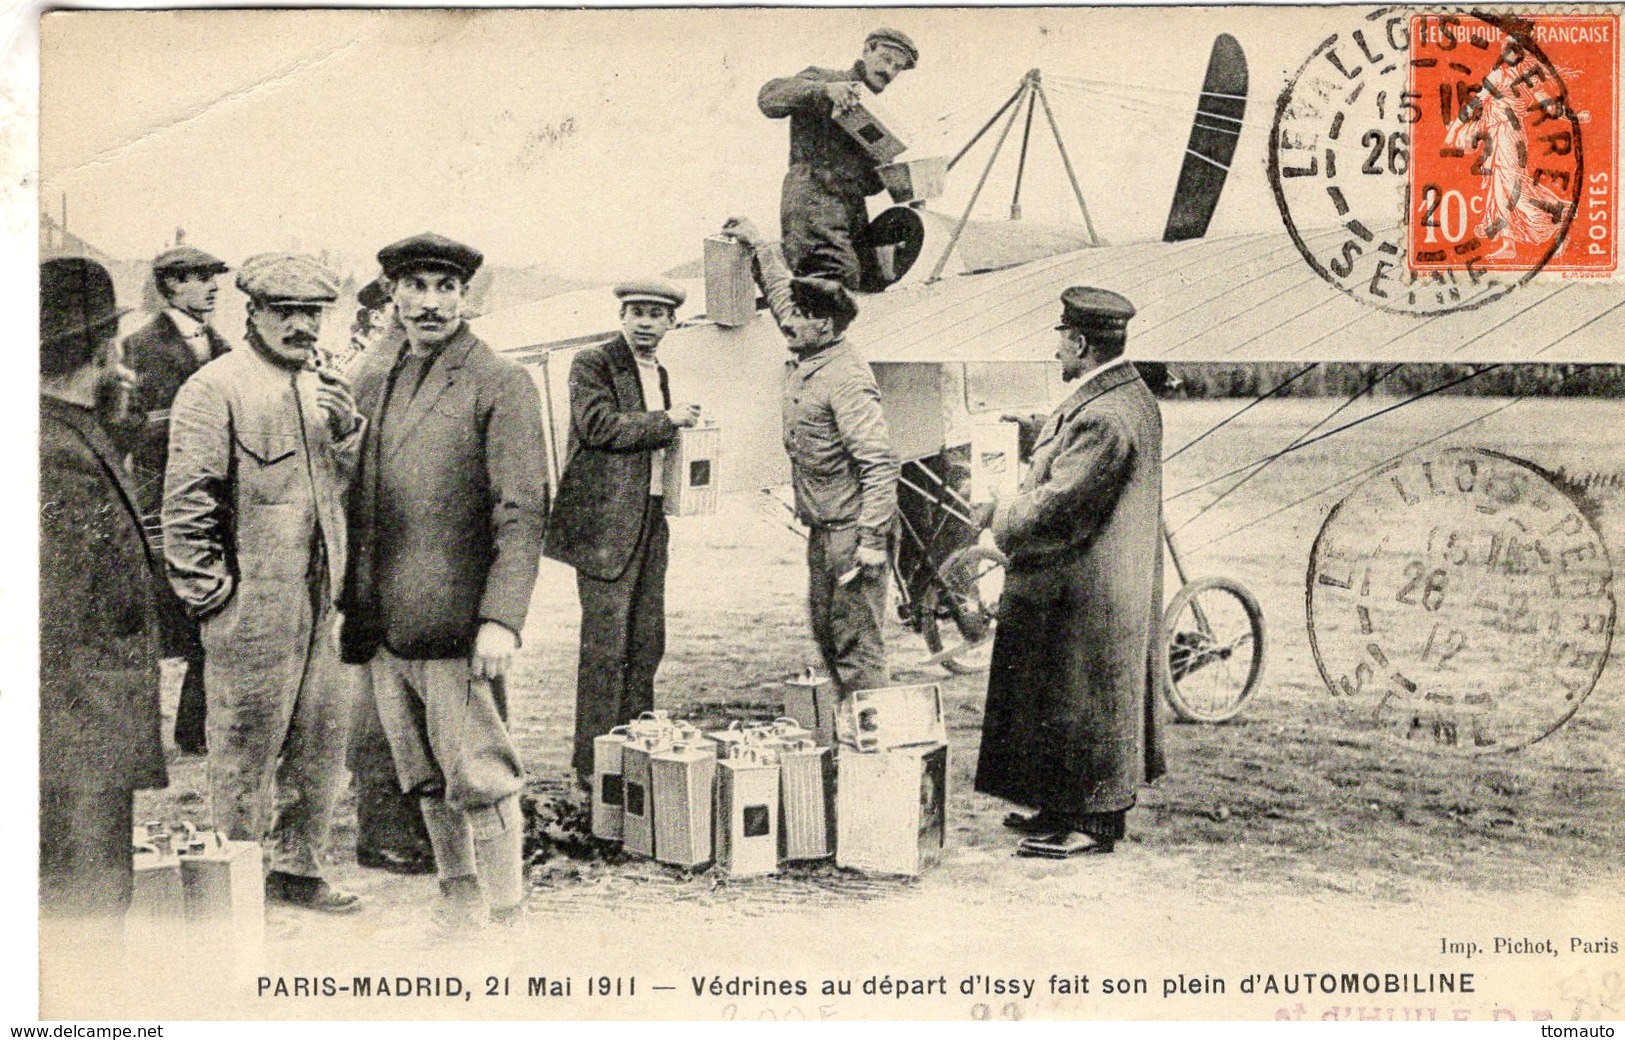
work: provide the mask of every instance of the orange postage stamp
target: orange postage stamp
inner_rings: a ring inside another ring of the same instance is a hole
[[[1537,14],[1516,18],[1487,15],[1418,15],[1411,18],[1411,84],[1405,104],[1416,106],[1409,195],[1409,262],[1413,272],[1553,271],[1572,277],[1607,276],[1617,270],[1618,14]]]

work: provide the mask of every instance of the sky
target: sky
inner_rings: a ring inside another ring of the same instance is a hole
[[[810,65],[849,66],[871,27],[893,23],[918,41],[922,61],[874,102],[918,156],[953,155],[1013,91],[1028,68],[1039,68],[1097,228],[1109,242],[1139,241],[1160,235],[1214,34],[1236,34],[1250,58],[1252,98],[1238,160],[1213,233],[1279,227],[1262,168],[1273,99],[1316,42],[1350,17],[1318,9],[849,9],[822,10],[600,11],[228,11],[59,13],[41,21],[40,205],[86,239],[121,259],[149,258],[185,228],[187,240],[233,261],[266,249],[324,250],[361,277],[379,246],[428,228],[467,241],[507,267],[541,264],[582,281],[605,281],[663,269],[699,256],[701,239],[738,211],[774,232],[788,140],[787,122],[766,120],[754,104],[761,83]],[[1026,220],[1080,221],[1041,111],[1035,123],[1022,200]],[[1021,129],[1019,121],[977,207],[978,216],[1007,216]],[[948,192],[933,208],[961,211],[991,150],[998,127],[949,177]]]

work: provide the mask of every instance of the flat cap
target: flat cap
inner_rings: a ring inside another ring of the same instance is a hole
[[[187,245],[179,245],[160,253],[153,261],[152,266],[154,273],[170,271],[196,271],[219,274],[228,272],[230,268],[224,261],[198,248]]]
[[[680,287],[664,279],[652,278],[635,280],[621,283],[614,288],[614,293],[621,303],[646,302],[665,304],[675,309],[681,306],[686,300],[686,292]]]
[[[1132,303],[1120,294],[1104,289],[1078,286],[1069,288],[1063,292],[1061,299],[1063,307],[1062,319],[1055,329],[1071,328],[1086,331],[1123,331],[1136,312]]]
[[[888,27],[880,27],[871,32],[866,38],[865,45],[873,43],[880,43],[893,46],[904,52],[908,58],[910,69],[917,65],[919,57],[918,48],[909,36],[899,30]]]
[[[791,283],[792,297],[797,308],[805,315],[816,318],[828,317],[849,324],[858,314],[858,305],[849,291],[838,281],[814,277],[794,277]]]
[[[291,304],[326,305],[337,301],[339,285],[336,275],[311,256],[277,253],[255,255],[244,261],[236,276],[236,285],[243,292],[261,304]]]
[[[394,243],[380,250],[377,257],[385,275],[392,278],[407,270],[422,268],[448,270],[458,275],[466,282],[471,279],[483,262],[483,255],[476,249],[434,233],[426,232]]]

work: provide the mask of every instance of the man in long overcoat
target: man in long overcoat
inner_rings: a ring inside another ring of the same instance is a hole
[[[901,73],[916,66],[919,54],[911,39],[898,30],[881,27],[868,35],[862,55],[849,70],[810,67],[793,76],[769,80],[758,93],[758,108],[770,119],[790,118],[790,166],[782,185],[781,220],[784,253],[794,275],[838,280],[852,291],[877,291],[880,279],[869,244],[866,198],[883,190],[876,162],[833,117],[861,103],[860,84],[878,95]]]
[[[153,261],[153,279],[165,308],[123,342],[126,361],[140,379],[132,404],[136,426],[127,446],[130,452],[138,509],[155,524],[161,507],[168,451],[170,407],[182,384],[203,365],[229,351],[231,346],[212,325],[218,291],[217,277],[230,269],[220,258],[184,244],[162,252]],[[164,618],[165,653],[183,658],[186,664],[174,728],[175,742],[184,752],[203,753],[206,743],[205,729],[204,654],[197,625],[166,589]]]
[[[608,343],[579,352],[570,370],[571,422],[567,459],[549,526],[545,553],[576,568],[581,614],[573,768],[584,785],[591,782],[594,738],[654,707],[654,680],[665,647],[664,592],[669,533],[663,503],[663,453],[676,441],[678,427],[695,425],[700,411],[696,404],[671,405],[667,372],[655,353],[686,296],[680,288],[659,279],[618,285],[623,332]]]
[[[451,928],[518,919],[523,907],[522,820],[519,804],[524,769],[500,715],[495,686],[504,682],[518,647],[537,574],[547,516],[539,393],[524,369],[497,354],[474,334],[461,314],[468,283],[483,259],[478,250],[438,235],[423,234],[386,246],[378,255],[405,337],[387,337],[366,352],[356,367],[356,395],[370,426],[351,500],[351,564],[342,601],[344,660],[365,665],[402,790],[417,797],[433,849],[442,896],[436,918]]]
[[[322,863],[334,805],[345,779],[344,760],[352,708],[341,676],[331,617],[338,581],[346,562],[345,498],[365,426],[341,377],[310,367],[324,310],[337,299],[335,275],[310,257],[266,253],[243,262],[236,284],[249,297],[246,345],[202,367],[181,389],[174,401],[163,510],[165,553],[172,588],[202,625],[208,702],[208,777],[214,825],[231,839],[270,843],[266,892],[271,899],[326,912],[357,910],[360,897],[328,884]]]
[[[99,926],[91,941],[115,942],[132,893],[133,791],[168,784],[160,735],[157,561],[150,556],[131,488],[124,481],[121,457],[95,410],[99,400],[116,399],[121,380],[134,377],[120,362],[114,289],[105,269],[90,259],[68,258],[43,262],[40,271],[40,706],[40,902],[42,913]]]
[[[1156,720],[1161,632],[1161,417],[1155,400],[1123,353],[1132,304],[1110,291],[1078,287],[1064,292],[1060,350],[1064,378],[1081,384],[1044,422],[1037,436],[1030,468],[1015,498],[999,504],[993,516],[993,536],[1009,560],[991,666],[976,789],[1038,810],[1033,816],[1012,813],[1005,824],[1028,833],[1020,848],[1024,854],[1063,857],[1083,852],[1108,853],[1124,834],[1126,813],[1135,803],[1137,788],[1165,771]]]

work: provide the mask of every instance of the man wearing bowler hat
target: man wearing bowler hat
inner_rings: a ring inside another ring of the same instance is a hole
[[[314,354],[324,313],[338,298],[338,278],[315,259],[301,255],[263,254],[244,261],[235,280],[247,297],[246,347],[205,364],[182,387],[174,400],[162,517],[170,584],[202,626],[208,702],[208,777],[214,825],[232,839],[264,843],[269,863],[265,893],[272,900],[330,913],[354,911],[360,898],[329,884],[323,864],[334,805],[345,779],[344,757],[352,708],[341,676],[331,620],[334,599],[346,562],[345,496],[366,427],[341,376],[316,369]]]
[[[133,403],[135,426],[128,440],[138,507],[155,527],[163,496],[164,471],[168,456],[170,407],[181,385],[206,363],[227,353],[231,346],[211,325],[218,293],[217,278],[230,270],[224,261],[191,245],[179,245],[158,255],[152,263],[153,282],[165,308],[123,342],[126,361],[140,378]],[[205,750],[204,654],[196,625],[172,596],[164,599],[173,608],[164,615],[166,654],[183,658],[186,664],[174,729],[175,742],[184,751],[196,754]]]
[[[663,503],[664,452],[676,441],[678,427],[694,426],[701,410],[697,404],[672,405],[667,374],[655,354],[686,297],[682,289],[662,279],[648,279],[616,286],[623,332],[609,343],[579,352],[570,372],[571,421],[567,458],[548,532],[547,555],[575,567],[582,614],[573,766],[584,785],[591,780],[594,738],[654,707],[654,679],[665,648],[664,590],[669,533]]]
[[[98,413],[98,404],[127,396],[135,377],[122,363],[113,284],[104,267],[85,258],[58,258],[40,264],[40,609],[39,790],[40,907],[47,920],[70,919],[85,928],[77,954],[114,955],[132,892],[133,791],[167,786],[160,728],[159,690],[158,568],[145,539],[133,489],[124,481],[122,459]],[[46,953],[66,953],[64,944],[47,943]]]
[[[757,105],[769,119],[790,118],[790,163],[781,194],[781,227],[785,254],[793,274],[836,280],[853,291],[878,289],[880,280],[868,242],[867,197],[884,190],[875,161],[833,117],[862,103],[860,85],[879,95],[899,74],[916,66],[920,53],[911,39],[899,30],[880,27],[867,36],[861,57],[847,70],[810,67],[793,76],[771,80],[760,89]]]
[[[1109,290],[1076,286],[1064,292],[1059,349],[1063,378],[1080,386],[1037,427],[1029,469],[1014,499],[997,504],[992,517],[994,539],[1009,558],[991,666],[975,789],[1036,810],[1033,814],[1010,813],[1005,825],[1024,833],[1019,853],[1056,858],[1113,852],[1140,786],[1165,772],[1157,721],[1162,634],[1161,419],[1155,399],[1124,354],[1127,325],[1136,310],[1128,300]]]
[[[735,217],[722,228],[754,251],[756,276],[790,350],[780,394],[784,444],[790,459],[797,517],[808,527],[809,611],[813,635],[839,695],[891,685],[881,628],[885,609],[888,548],[897,515],[898,455],[890,440],[878,387],[869,366],[844,338],[859,309],[842,284],[822,278],[791,277],[781,256],[749,219]]]
[[[498,696],[518,649],[537,574],[547,511],[539,394],[523,368],[499,356],[472,332],[462,312],[467,286],[483,259],[477,249],[428,232],[389,245],[377,254],[404,337],[387,337],[370,347],[356,367],[356,395],[370,425],[351,499],[351,564],[342,601],[344,660],[365,665],[401,790],[417,798],[433,851],[442,897],[435,920],[451,930],[518,921],[523,908],[522,820],[519,799],[524,777],[519,755],[501,718]]]

